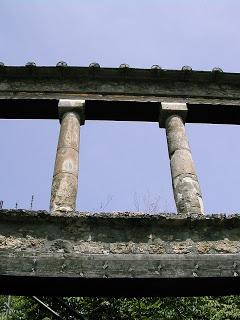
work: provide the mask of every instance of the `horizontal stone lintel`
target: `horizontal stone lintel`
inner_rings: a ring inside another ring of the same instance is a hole
[[[239,85],[240,73],[168,70],[103,68],[97,69],[78,67],[0,67],[0,118],[17,119],[58,119],[57,103],[59,99],[86,99],[86,120],[146,121],[159,122],[159,102],[176,102],[188,104],[188,113],[186,122],[199,123],[240,124],[240,94]]]
[[[49,254],[16,252],[7,253],[0,250],[0,269],[1,275],[41,277],[47,277],[94,278],[168,278],[227,277],[240,277],[240,256],[233,254],[207,254],[203,255],[169,254],[163,254],[159,255],[155,254],[77,254],[47,253]]]
[[[224,254],[212,255],[100,255],[61,255],[51,254],[47,255],[11,254],[7,255],[0,252],[0,279],[1,283],[0,294],[40,295],[87,296],[184,296],[240,294],[240,280],[239,271],[240,260],[239,255],[228,255]]]
[[[30,92],[8,93],[6,94],[0,91],[0,118],[5,119],[59,119],[58,106],[59,99],[82,99],[86,100],[85,111],[85,120],[92,120],[119,121],[130,121],[159,122],[159,115],[160,105],[161,101],[170,102],[187,103],[188,111],[186,119],[186,123],[232,124],[240,124],[240,93],[238,98],[228,99],[225,97],[221,98],[186,97],[164,96],[160,97],[152,96],[105,95],[91,94],[77,94],[56,92],[54,93],[34,93]]]
[[[60,216],[43,211],[5,210],[1,209],[0,214],[0,293],[13,294],[100,295],[126,296],[143,295],[161,295],[240,294],[240,215],[184,216],[169,214],[160,214],[150,215],[142,213],[66,213]]]

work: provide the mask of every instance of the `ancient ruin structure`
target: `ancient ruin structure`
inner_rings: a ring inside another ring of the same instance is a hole
[[[163,70],[157,66],[147,69],[134,69],[125,64],[118,68],[102,68],[97,64],[92,64],[88,67],[70,67],[61,62],[55,67],[37,67],[32,62],[23,67],[7,67],[0,64],[0,119],[60,119],[60,130],[51,192],[50,211],[0,210],[0,280],[2,293],[76,295],[172,295],[221,294],[239,293],[240,271],[240,216],[205,216],[202,196],[190,148],[185,130],[185,123],[203,123],[240,124],[240,74],[224,73],[218,67],[209,72],[193,71],[188,66],[179,71]],[[76,201],[79,166],[79,153],[80,127],[88,120],[141,121],[149,121],[158,123],[160,128],[166,131],[173,190],[178,215],[147,215],[139,213],[95,213],[76,213]]]

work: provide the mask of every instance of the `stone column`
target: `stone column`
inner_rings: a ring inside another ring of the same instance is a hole
[[[160,120],[159,118],[160,127],[165,127],[167,139],[171,170],[173,191],[178,214],[204,214],[203,204],[201,192],[192,157],[186,133],[184,124],[187,113],[187,108],[186,103],[161,103]]]
[[[80,128],[80,125],[84,124],[84,112],[85,100],[63,100],[65,99],[59,101],[58,107],[59,109],[59,114],[61,125],[56,156],[51,192],[50,211],[59,212],[74,211],[76,207],[76,202],[78,183],[79,159]]]

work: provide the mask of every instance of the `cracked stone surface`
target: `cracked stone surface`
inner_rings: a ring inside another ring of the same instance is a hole
[[[7,210],[1,209],[0,214],[0,251],[14,252],[18,251],[38,253],[53,253],[92,254],[136,254],[140,253],[157,254],[195,254],[240,253],[240,215],[235,215],[228,216],[219,214],[210,216],[162,214],[148,215],[150,214],[128,212],[122,213],[65,213],[61,216],[43,211]]]
[[[173,115],[166,119],[166,131],[171,170],[173,191],[176,204],[177,210],[179,214],[185,213],[202,214],[204,213],[203,203],[202,196],[191,153],[184,125],[182,118],[178,115],[174,115],[174,111],[172,109]]]
[[[79,156],[80,128],[80,120],[79,115],[74,112],[66,112],[62,117],[55,163],[52,186],[51,192],[50,209],[52,211],[71,211],[75,210],[77,192],[78,180]]]

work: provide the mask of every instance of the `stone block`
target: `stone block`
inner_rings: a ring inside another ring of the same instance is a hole
[[[159,125],[161,128],[165,128],[165,123],[168,118],[174,115],[177,115],[181,117],[184,122],[186,118],[188,109],[186,103],[168,102],[161,102],[160,108],[159,119]]]

